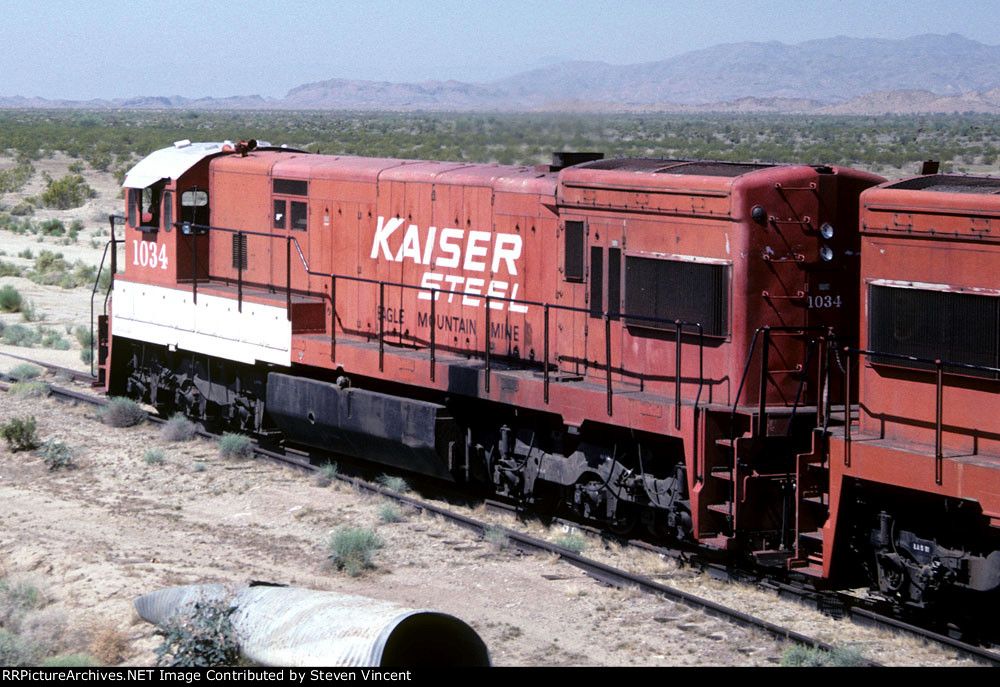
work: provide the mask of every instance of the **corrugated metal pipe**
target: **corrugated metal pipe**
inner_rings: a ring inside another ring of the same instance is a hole
[[[256,663],[267,666],[376,666],[380,667],[455,666],[490,666],[486,644],[468,624],[450,615],[431,611],[406,609],[390,602],[332,592],[257,583],[240,587],[218,584],[195,585],[167,588],[138,597],[133,603],[143,620],[164,627],[175,615],[190,612],[196,603],[225,602],[236,609],[230,617],[243,655]]]

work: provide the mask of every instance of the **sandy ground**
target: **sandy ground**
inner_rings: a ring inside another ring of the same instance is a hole
[[[139,620],[131,606],[134,597],[166,586],[206,582],[243,582],[253,579],[352,593],[450,613],[469,622],[484,638],[496,665],[775,665],[786,648],[768,638],[635,591],[603,587],[557,559],[502,550],[454,526],[410,512],[400,523],[384,524],[377,513],[383,502],[343,486],[317,487],[310,476],[266,463],[223,461],[210,441],[167,444],[152,425],[116,430],[99,423],[90,407],[0,393],[0,423],[15,417],[37,417],[41,439],[63,441],[74,450],[75,469],[50,471],[35,452],[14,453],[0,444],[0,579],[29,581],[42,591],[42,604],[20,623],[27,636],[44,638],[54,651],[91,651],[104,662],[149,665],[155,662],[153,628]],[[968,665],[935,647],[838,622],[760,590],[717,583],[648,554],[625,551],[591,539],[587,554],[772,620],[831,643],[853,646],[875,661],[899,665]],[[65,224],[80,218],[87,228],[75,246],[0,231],[0,259],[28,266],[30,261],[14,257],[25,248],[59,250],[70,260],[99,261],[107,213],[122,211],[112,177],[87,171],[85,175],[100,195],[82,208],[65,212],[39,211],[32,221],[58,216]],[[0,285],[11,284],[44,316],[42,326],[67,329],[90,323],[90,290],[41,286],[22,278],[2,277]],[[326,545],[332,533],[343,527],[374,527],[385,541],[372,570],[354,579],[330,566]],[[76,338],[67,334],[73,348],[66,351],[0,345],[0,371],[8,371],[18,363],[2,354],[11,353],[85,370]],[[553,539],[561,533],[483,513],[476,515]],[[71,161],[59,156],[35,164],[58,179]],[[20,195],[0,198],[4,206],[40,190],[38,175]],[[147,448],[163,448],[166,462],[152,465],[142,459]],[[7,324],[23,322],[17,312],[0,315]],[[91,248],[90,237],[99,238],[101,248]]]

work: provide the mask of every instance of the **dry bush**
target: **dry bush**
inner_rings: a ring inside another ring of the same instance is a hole
[[[401,493],[407,493],[410,491],[410,487],[407,481],[403,478],[398,476],[383,474],[376,481],[384,487],[393,491]]]
[[[145,421],[147,414],[140,405],[131,399],[120,397],[115,397],[110,399],[108,403],[99,413],[102,421],[106,424],[113,427],[128,427],[140,424]]]
[[[332,535],[328,544],[329,557],[337,569],[345,569],[351,577],[358,577],[364,569],[374,567],[372,560],[375,552],[384,546],[384,540],[371,528],[342,528]]]
[[[33,381],[19,381],[11,384],[9,388],[9,392],[17,396],[28,398],[39,398],[48,396],[51,390],[49,385],[43,382]]]
[[[88,650],[102,665],[116,665],[121,663],[128,655],[130,644],[130,639],[124,632],[117,627],[107,622],[98,622],[91,626],[92,637]]]
[[[7,667],[14,667],[29,666],[37,664],[37,650],[31,643],[19,635],[0,627],[0,665]]]
[[[5,577],[0,580],[0,626],[15,631],[20,627],[21,621],[28,612],[42,605],[41,593],[33,583],[9,577]]]
[[[182,413],[174,413],[162,427],[160,434],[161,439],[171,442],[191,441],[197,434],[197,426]]]
[[[225,433],[218,441],[218,447],[221,457],[228,459],[233,458],[249,458],[253,453],[253,445],[250,437],[237,433]]]
[[[490,545],[495,551],[502,551],[508,549],[511,545],[509,537],[502,527],[488,527],[483,534],[484,541]]]
[[[20,623],[19,630],[21,637],[32,645],[39,648],[39,653],[46,655],[53,655],[82,646],[84,640],[81,631],[74,632],[65,611],[54,608],[46,608],[28,613]]]
[[[396,523],[403,519],[403,511],[397,506],[390,502],[383,502],[379,507],[378,514],[381,521],[385,523]]]

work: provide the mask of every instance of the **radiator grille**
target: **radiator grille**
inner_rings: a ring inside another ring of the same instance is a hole
[[[626,271],[625,298],[626,302],[626,323],[630,325],[663,329],[673,329],[670,325],[639,320],[634,316],[641,316],[701,323],[705,334],[711,336],[728,336],[728,301],[727,296],[728,266],[627,256],[625,265]]]
[[[869,348],[874,351],[990,367],[1000,367],[998,336],[1000,332],[1000,298],[991,296],[871,285],[869,289]],[[873,356],[871,362],[921,369],[935,369],[935,364]],[[952,368],[952,372],[996,379],[996,374],[988,371]]]

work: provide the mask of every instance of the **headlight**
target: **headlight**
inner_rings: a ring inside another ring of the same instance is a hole
[[[823,238],[828,240],[832,238],[834,234],[834,227],[829,223],[824,223],[820,228],[820,233]]]
[[[828,262],[832,260],[834,256],[833,250],[829,246],[825,245],[820,249],[820,256],[823,261]]]

